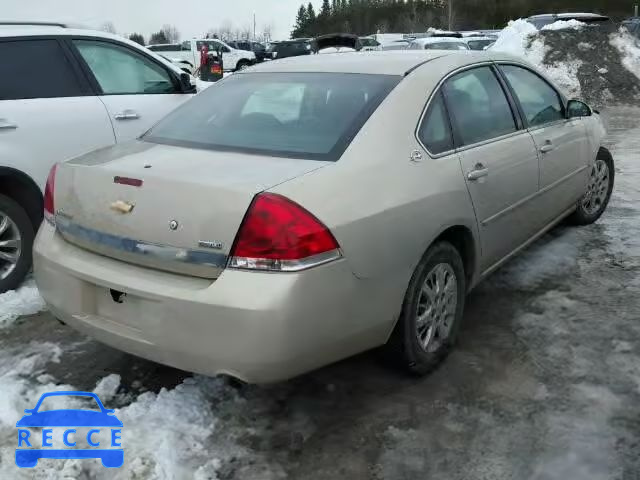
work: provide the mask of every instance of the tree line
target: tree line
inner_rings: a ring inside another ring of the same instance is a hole
[[[586,11],[609,15],[617,21],[632,15],[634,0],[538,0],[534,1],[528,0],[323,0],[319,12],[315,11],[313,3],[302,4],[298,9],[295,26],[291,34],[291,38],[310,37],[330,33],[345,32],[363,35],[375,33],[409,32],[423,32],[430,27],[462,30],[503,28],[509,20],[541,13],[551,13],[573,11]]]

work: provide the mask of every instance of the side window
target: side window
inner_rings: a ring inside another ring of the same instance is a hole
[[[527,69],[521,67],[510,65],[504,65],[499,68],[501,68],[514,91],[520,103],[528,122],[529,126],[533,127],[561,120],[565,118],[564,107],[559,95],[556,90],[540,77]]]
[[[56,40],[23,40],[21,41],[0,41],[0,100],[66,97],[82,96],[83,93],[72,68],[60,46]]]
[[[129,49],[105,42],[85,40],[76,40],[74,43],[91,70],[100,86],[105,94],[159,94],[176,93],[176,88],[169,73],[161,66],[140,54]]]
[[[469,145],[517,131],[516,124],[511,108],[500,84],[490,67],[480,67],[455,75],[445,82],[443,88],[452,122],[462,145]]]
[[[433,154],[439,154],[448,151],[453,150],[453,141],[449,121],[444,104],[442,93],[438,92],[434,97],[423,120],[418,132],[418,136],[429,152]]]

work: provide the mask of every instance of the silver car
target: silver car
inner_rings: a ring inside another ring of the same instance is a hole
[[[607,206],[614,182],[613,159],[601,143],[604,132],[597,113],[580,101],[567,101],[554,85],[522,60],[492,52],[415,51],[311,56],[266,63],[223,80],[180,107],[135,142],[100,150],[54,167],[46,187],[45,221],[38,234],[34,255],[36,283],[54,315],[72,327],[119,349],[179,368],[211,375],[225,373],[255,384],[283,380],[383,344],[393,359],[411,372],[423,375],[439,363],[453,345],[463,317],[465,294],[500,265],[565,218],[578,225],[596,222]]]

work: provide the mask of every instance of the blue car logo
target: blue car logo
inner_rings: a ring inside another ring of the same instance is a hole
[[[16,451],[16,466],[23,468],[35,467],[39,459],[43,458],[58,459],[101,459],[103,466],[111,468],[122,467],[124,460],[123,448],[113,448],[109,449],[99,448],[102,442],[96,438],[101,434],[101,430],[109,430],[110,447],[121,447],[121,429],[124,425],[114,414],[114,410],[106,409],[96,394],[88,392],[67,391],[46,393],[42,395],[34,408],[25,410],[26,415],[17,422],[18,432],[18,447]],[[57,396],[91,397],[96,401],[101,411],[78,409],[38,411],[46,398]],[[91,448],[75,448],[78,442],[74,441],[77,431],[74,427],[90,427],[86,436],[86,443]],[[55,449],[53,443],[53,428],[64,427],[62,442],[66,448]],[[33,427],[42,427],[41,433],[28,429]],[[41,434],[41,448],[37,448],[38,439]]]

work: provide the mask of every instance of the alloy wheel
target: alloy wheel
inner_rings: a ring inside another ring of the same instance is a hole
[[[452,327],[455,320],[458,300],[458,280],[452,267],[446,263],[439,263],[427,275],[423,284],[418,301],[416,320],[416,333],[418,342],[424,351],[431,353],[436,352],[450,336]]]
[[[604,160],[597,159],[592,169],[587,190],[582,202],[582,207],[587,215],[594,215],[604,206],[607,198],[609,187],[609,178],[610,174],[607,164]]]
[[[0,211],[0,280],[7,278],[15,269],[21,254],[21,248],[22,244],[20,232],[13,220],[4,212]]]

